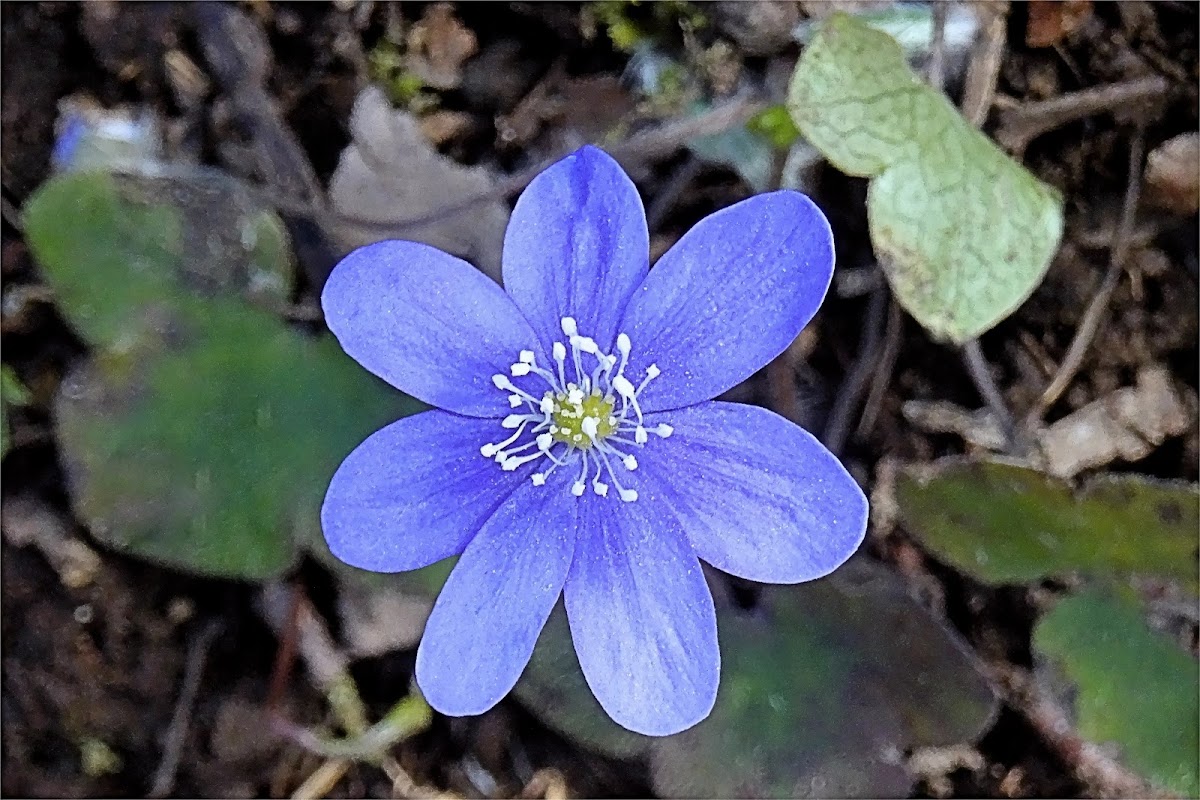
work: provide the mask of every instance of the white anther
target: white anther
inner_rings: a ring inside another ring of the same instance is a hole
[[[542,473],[534,473],[531,477],[533,485],[538,486],[544,486],[546,482],[546,475]]]
[[[620,333],[617,338],[616,343],[617,348],[620,353],[627,356],[631,350],[631,341],[627,334],[623,333]]]
[[[531,372],[531,368],[530,364],[521,362],[511,365],[510,371],[513,376],[520,377],[526,376]]]
[[[571,492],[574,496],[579,497],[583,495],[587,485],[582,481],[576,481],[571,488]]]
[[[595,440],[598,434],[599,422],[595,417],[585,417],[581,423],[581,429],[585,435],[587,435],[589,439]]]
[[[553,358],[557,361],[564,361],[566,356],[566,349],[562,342],[554,342],[552,349]]]
[[[593,489],[596,494],[602,497],[606,497],[609,489],[608,485],[598,481],[593,483]]]
[[[661,374],[661,370],[659,368],[656,364],[652,364],[647,367],[646,373],[647,379],[652,379],[657,377]]]
[[[495,455],[499,448],[496,444],[488,443],[480,447],[480,454],[487,458],[491,458]]]
[[[622,461],[626,469],[632,471],[636,470],[638,466],[637,458],[631,454],[623,457]]]
[[[552,395],[551,396],[548,392],[541,400],[539,404],[539,410],[544,414],[553,414],[556,409],[556,404]]]
[[[584,393],[577,387],[572,387],[567,393],[568,404],[569,403],[573,405],[578,405],[582,403],[584,399]]]
[[[634,439],[637,444],[645,444],[648,440],[648,435],[646,430],[643,426],[639,425],[635,429],[635,434]]]
[[[635,397],[636,391],[632,383],[622,375],[618,375],[612,381],[612,386],[615,391],[623,397],[631,399]]]
[[[531,365],[535,363],[535,353],[531,350],[522,350],[519,354],[519,362]]]
[[[627,502],[635,502],[638,498],[638,494],[636,490],[628,489],[621,489],[619,492],[620,500]]]
[[[516,429],[527,419],[526,415],[520,414],[510,414],[503,419],[501,423],[502,427],[509,429]]]
[[[511,408],[516,408],[522,405],[524,401],[520,396],[515,394],[508,397],[508,401]]]
[[[549,433],[543,433],[536,437],[536,443],[539,450],[546,451],[552,447],[553,443],[553,436]]]
[[[582,351],[596,356],[600,352],[597,344],[591,337],[572,336],[570,341],[572,345]]]
[[[578,335],[578,327],[576,321],[573,317],[563,317],[561,320],[561,328],[566,336],[572,337]]]
[[[493,383],[498,389],[507,390],[510,383],[508,376],[501,374],[494,374],[491,379]]]
[[[662,438],[666,438],[672,435],[675,429],[670,425],[665,423],[661,423],[655,428],[655,433]]]

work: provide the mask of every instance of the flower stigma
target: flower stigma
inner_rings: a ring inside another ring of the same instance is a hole
[[[662,371],[652,363],[637,386],[625,374],[632,346],[629,336],[621,332],[616,338],[616,354],[603,353],[593,338],[580,335],[575,318],[563,317],[560,324],[567,341],[552,344],[553,368],[538,365],[534,351],[522,350],[510,370],[511,375],[499,374],[492,376],[493,385],[509,394],[508,401],[514,412],[503,418],[500,425],[513,433],[499,442],[484,444],[480,449],[482,456],[493,459],[507,472],[530,462],[545,458],[546,468],[531,475],[535,486],[545,486],[548,476],[560,467],[580,470],[570,490],[575,497],[582,497],[590,483],[593,493],[607,498],[611,486],[623,502],[637,501],[637,491],[623,487],[617,469],[633,472],[639,467],[636,456],[628,449],[646,446],[651,433],[663,439],[673,434],[673,428],[664,422],[648,428],[637,398]],[[539,396],[514,384],[510,377],[524,377],[534,375],[546,384]]]

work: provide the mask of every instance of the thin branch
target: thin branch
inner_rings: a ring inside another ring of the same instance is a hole
[[[1079,779],[1088,786],[1088,796],[1119,798],[1124,797],[1156,797],[1141,778],[1115,761],[1099,746],[1082,738],[1075,729],[1067,712],[1054,700],[1042,692],[1028,673],[1009,665],[992,664],[991,669],[995,684],[999,686],[1006,696],[1006,700],[1024,716],[1043,740],[1072,770]]]
[[[880,411],[893,375],[902,340],[904,317],[899,305],[893,297],[889,305],[882,350],[871,385],[855,435],[860,438],[867,436],[873,428]]]
[[[973,49],[966,73],[961,108],[963,116],[973,127],[980,128],[986,119],[994,100],[998,77],[1006,44],[1008,2],[993,2],[978,6],[979,13],[986,15],[979,37]]]
[[[1027,427],[1032,428],[1068,387],[1075,376],[1108,308],[1108,304],[1117,285],[1130,249],[1130,240],[1140,193],[1145,140],[1143,128],[1139,127],[1131,143],[1129,163],[1129,176],[1120,220],[1114,230],[1111,243],[1109,264],[1099,288],[1089,303],[1059,368],[1026,419]]]
[[[881,286],[871,293],[867,311],[864,317],[858,353],[848,375],[842,384],[835,398],[821,441],[833,454],[840,454],[845,444],[859,400],[867,386],[878,362],[889,292],[885,286]]]
[[[180,693],[167,731],[162,759],[155,773],[149,797],[159,798],[168,796],[173,790],[178,768],[190,726],[192,713],[200,686],[209,649],[222,628],[220,621],[212,620],[207,623],[193,639],[188,649],[187,660]]]
[[[1000,425],[1011,450],[1015,448],[1017,440],[1015,423],[1007,407],[1000,391],[991,375],[990,366],[983,354],[977,339],[972,339],[962,346],[961,353],[969,374],[983,400]]]
[[[933,5],[932,14],[933,27],[929,61],[927,68],[927,81],[930,86],[940,92],[944,91],[946,50],[945,43],[945,33],[948,4],[940,2]]]
[[[1022,103],[1001,111],[1000,122],[994,138],[1000,145],[1014,154],[1021,154],[1029,143],[1041,135],[1074,121],[1106,111],[1128,112],[1130,108],[1166,99],[1172,85],[1165,78],[1156,75],[1069,93],[1050,100]]]

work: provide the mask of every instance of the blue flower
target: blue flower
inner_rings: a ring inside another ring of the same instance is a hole
[[[540,173],[517,202],[503,243],[504,290],[465,262],[423,244],[392,240],[360,248],[338,264],[321,295],[327,322],[348,354],[385,381],[436,408],[383,427],[352,452],[333,477],[321,514],[331,552],[350,565],[383,573],[413,570],[461,554],[429,618],[417,656],[416,677],[431,706],[448,715],[482,714],[513,689],[555,604],[563,596],[576,651],[590,688],[611,718],[633,731],[660,736],[684,730],[707,716],[715,701],[720,664],[714,604],[699,562],[759,582],[796,583],[827,575],[856,551],[864,536],[867,506],[863,493],[835,457],[803,429],[762,408],[710,400],[751,376],[785,349],[814,315],[831,281],[834,256],[828,221],[807,197],[787,190],[753,197],[703,219],[649,270],[647,226],[637,189],[613,159],[587,146]]]

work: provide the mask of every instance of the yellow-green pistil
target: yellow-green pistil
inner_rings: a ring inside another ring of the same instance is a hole
[[[555,441],[561,442],[585,450],[591,448],[597,439],[601,441],[617,430],[619,420],[614,414],[614,401],[604,396],[597,389],[577,402],[572,402],[571,392],[554,395],[554,409],[551,413],[552,424],[550,431]],[[588,429],[595,423],[594,436],[588,436]]]

